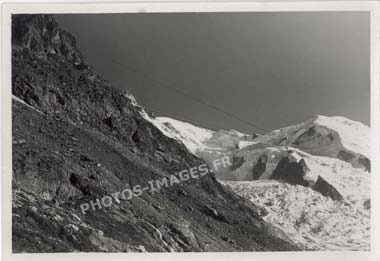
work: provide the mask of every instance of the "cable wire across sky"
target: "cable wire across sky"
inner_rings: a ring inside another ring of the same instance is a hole
[[[205,107],[213,109],[213,110],[218,112],[243,123],[250,126],[255,128],[256,130],[260,130],[260,132],[264,131],[265,132],[269,132],[270,130],[260,126],[257,124],[242,118],[228,111],[224,110],[217,106],[213,104],[211,104],[199,98],[189,94],[175,87],[170,86],[167,84],[161,83],[156,80],[157,79],[152,79],[158,84],[154,85],[157,87],[161,87],[165,89],[173,91],[180,94],[185,97],[190,99]],[[113,63],[114,63],[121,67],[126,71],[127,71],[135,73],[138,71],[137,70],[133,68],[129,68],[124,64],[114,59],[111,59]],[[148,78],[150,76],[144,75]]]

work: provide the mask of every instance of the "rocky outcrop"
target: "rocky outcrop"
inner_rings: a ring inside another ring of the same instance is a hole
[[[290,184],[298,185],[309,186],[309,182],[305,179],[306,174],[308,170],[307,166],[304,160],[302,158],[299,162],[293,161],[288,157],[283,157],[279,162],[277,166],[271,175],[271,179],[280,180],[286,182]]]
[[[277,180],[288,184],[305,186],[318,192],[325,196],[335,200],[343,200],[356,198],[356,194],[360,197],[367,197],[370,177],[368,172],[363,169],[356,169],[350,163],[337,159],[312,155],[295,148],[284,146],[278,146],[274,147],[270,146],[262,148],[260,144],[249,146],[243,149],[235,150],[225,154],[231,159],[231,166],[227,168],[219,168],[216,172],[216,177],[222,180],[231,181],[252,181]],[[215,158],[204,158],[211,165],[213,160],[221,156],[214,155]]]
[[[274,229],[258,215],[255,205],[227,190],[219,184],[212,173],[201,178],[191,180],[155,191],[149,191],[129,200],[114,200],[113,204],[83,213],[80,208],[82,204],[137,185],[146,185],[150,181],[163,178],[178,171],[201,165],[205,162],[189,152],[183,144],[166,136],[143,116],[144,112],[128,92],[122,92],[112,87],[93,70],[83,59],[72,36],[59,28],[53,17],[46,15],[13,15],[12,20],[12,92],[15,97],[12,107],[13,155],[13,245],[13,252],[70,252],[75,251],[90,252],[149,251],[253,251],[298,250],[281,232]]]
[[[318,176],[318,178],[316,182],[312,187],[314,190],[319,192],[323,195],[329,197],[334,200],[343,200],[343,196],[339,193],[335,187],[330,184],[324,179],[320,176]]]
[[[314,190],[320,193],[324,196],[328,197],[334,200],[343,200],[343,196],[340,194],[336,188],[320,176],[314,181],[306,178],[307,173],[310,171],[304,159],[298,161],[294,161],[291,157],[283,157],[279,162],[276,168],[270,177],[271,179],[283,181],[290,184],[297,185],[301,185],[306,187],[310,187]]]

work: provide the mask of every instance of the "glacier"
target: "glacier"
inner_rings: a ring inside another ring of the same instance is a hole
[[[299,247],[309,250],[359,250],[363,251],[370,250],[370,128],[359,122],[338,116],[331,117],[316,115],[298,124],[271,131],[262,135],[248,135],[232,130],[210,130],[188,123],[166,117],[153,117],[143,114],[166,135],[184,144],[190,151],[210,164],[215,159],[228,155],[234,164],[231,168],[221,169],[215,173],[219,182],[241,196],[249,200],[258,207],[264,220],[282,229]]]

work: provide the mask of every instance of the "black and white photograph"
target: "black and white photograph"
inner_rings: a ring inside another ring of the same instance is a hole
[[[13,254],[50,253],[262,252],[339,251],[371,252],[374,248],[371,220],[374,202],[372,197],[374,164],[373,146],[378,146],[372,136],[372,118],[373,94],[371,72],[371,12],[358,11],[214,12],[142,12],[68,12],[12,13],[10,22],[11,64],[11,171],[7,174],[11,180],[11,250]]]

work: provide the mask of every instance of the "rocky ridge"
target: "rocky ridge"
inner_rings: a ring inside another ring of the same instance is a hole
[[[80,209],[81,204],[129,187],[147,182],[205,163],[201,159],[191,153],[182,143],[164,135],[155,125],[144,117],[146,113],[136,102],[130,93],[120,91],[112,87],[89,66],[76,46],[74,37],[61,29],[51,15],[12,15],[12,92],[14,96],[12,107],[13,157],[13,201],[12,232],[13,252],[122,252],[135,251],[139,252],[192,251],[277,251],[299,250],[282,231],[264,220],[258,213],[258,208],[251,202],[240,197],[220,184],[212,174],[166,188],[154,193],[144,193],[140,196],[83,214]]]

